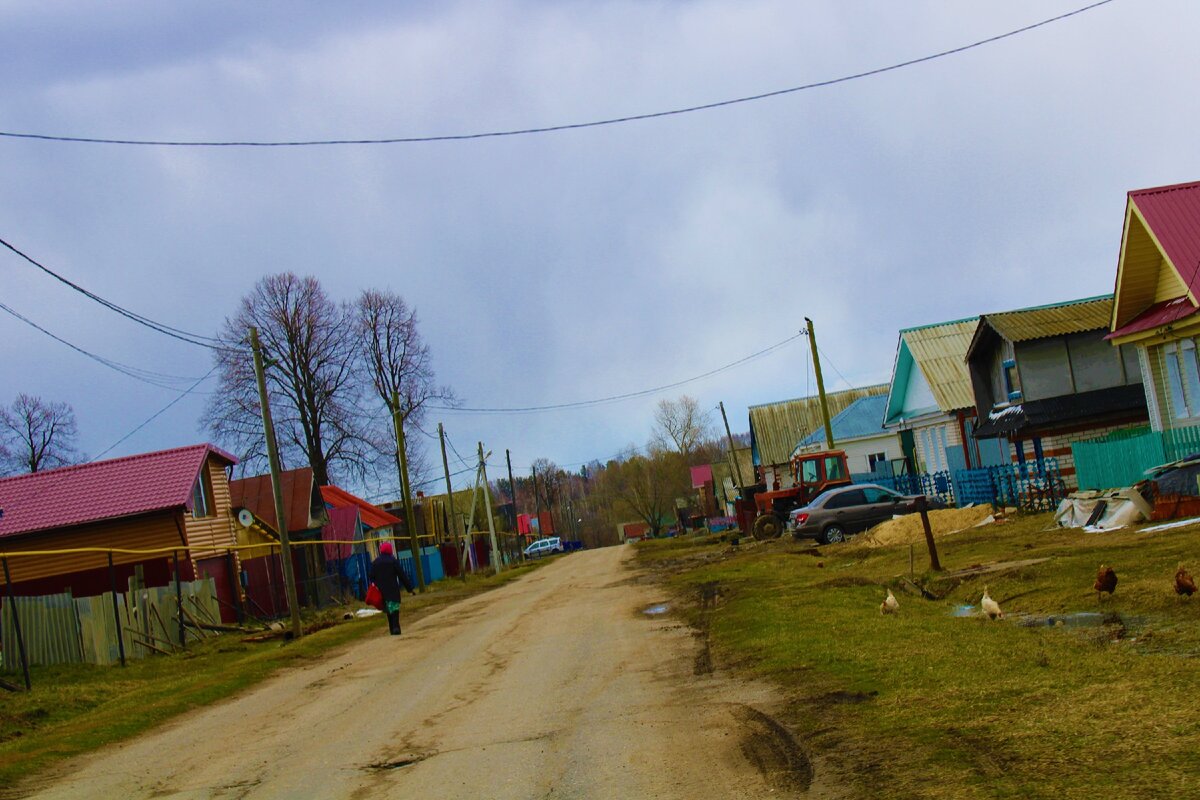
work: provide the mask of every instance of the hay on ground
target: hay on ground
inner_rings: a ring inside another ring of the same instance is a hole
[[[862,540],[873,547],[891,546],[924,542],[924,533],[920,513],[911,513],[881,523],[863,534]],[[934,510],[928,512],[931,528],[936,539],[977,525],[993,514],[993,509],[989,504],[969,507]]]

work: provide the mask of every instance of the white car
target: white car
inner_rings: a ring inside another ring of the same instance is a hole
[[[526,547],[523,552],[526,558],[535,558],[563,552],[563,548],[560,537],[550,537],[535,541]]]

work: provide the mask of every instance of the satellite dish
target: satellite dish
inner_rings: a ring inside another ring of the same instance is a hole
[[[238,510],[237,515],[237,520],[241,526],[247,528],[251,527],[254,521],[254,515],[247,509],[243,508]]]

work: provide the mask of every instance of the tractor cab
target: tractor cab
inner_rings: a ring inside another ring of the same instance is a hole
[[[785,467],[790,474],[792,486],[777,488],[778,478],[768,490],[754,494],[756,515],[752,530],[754,537],[761,540],[776,538],[784,531],[784,521],[791,510],[804,506],[825,490],[839,486],[848,485],[851,481],[845,452],[840,450],[796,454]],[[776,474],[783,471],[776,468]]]

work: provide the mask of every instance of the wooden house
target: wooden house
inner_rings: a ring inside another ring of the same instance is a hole
[[[1200,295],[1200,181],[1128,192],[1108,340],[1124,352],[1136,353],[1137,365],[1142,377],[1151,428],[1158,431],[1200,425]]]
[[[48,551],[36,556],[9,555],[8,562],[16,594],[37,595],[70,591],[78,597],[108,592],[113,577],[119,589],[137,572],[147,586],[166,586],[172,578],[174,554],[179,556],[181,577],[187,581],[201,575],[215,578],[220,599],[231,608],[236,604],[235,557],[230,548],[237,542],[231,518],[227,471],[237,459],[209,443],[0,478],[0,552]],[[83,548],[113,548],[158,551],[150,553],[113,552],[114,577],[109,574],[107,553]]]
[[[1058,459],[1061,476],[1069,488],[1075,485],[1072,443],[1093,439],[1119,429],[1146,423],[1147,406],[1135,349],[1127,346],[1111,347],[1106,340],[1113,306],[1112,294],[1085,299],[981,316],[966,355],[980,423],[973,435],[981,439],[1002,437],[1010,443],[1015,464],[1051,457]]]

